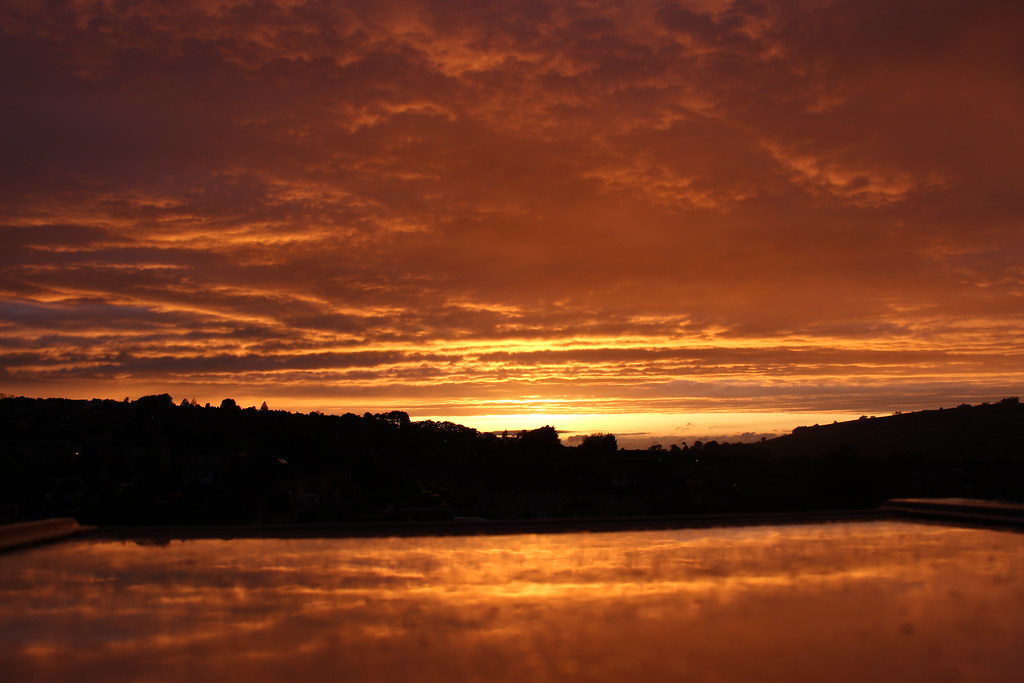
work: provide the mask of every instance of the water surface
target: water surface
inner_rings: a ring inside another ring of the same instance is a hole
[[[249,681],[321,678],[351,681],[868,681],[1016,681],[1024,667],[1024,537],[1013,533],[891,522],[855,523],[613,533],[353,539],[259,539],[174,541],[163,545],[81,540],[0,556],[0,668],[14,680],[140,680]]]

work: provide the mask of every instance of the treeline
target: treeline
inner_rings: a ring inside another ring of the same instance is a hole
[[[274,523],[422,519],[575,517],[771,511],[869,507],[896,496],[960,496],[1024,501],[1024,409],[1017,400],[795,429],[793,434],[754,444],[698,443],[683,447],[619,450],[613,434],[594,434],[575,447],[564,446],[553,426],[503,435],[484,433],[452,422],[412,421],[405,412],[337,416],[239,408],[230,398],[211,408],[157,394],[132,401],[0,398],[0,523],[67,514],[87,523],[107,525],[150,524]]]

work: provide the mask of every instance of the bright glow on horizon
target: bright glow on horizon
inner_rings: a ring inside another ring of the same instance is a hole
[[[659,413],[621,414],[549,414],[539,413],[495,415],[465,415],[449,418],[434,416],[413,416],[414,420],[447,420],[472,427],[482,432],[499,432],[506,430],[512,433],[548,425],[557,427],[564,444],[570,437],[600,432],[615,434],[621,445],[647,444],[657,442],[667,447],[671,443],[711,438],[735,441],[757,441],[764,435],[782,436],[799,426],[856,420],[860,415],[847,413],[800,413],[757,412],[753,413],[695,413],[681,414]]]

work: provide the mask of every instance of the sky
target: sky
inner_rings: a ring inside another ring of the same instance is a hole
[[[1024,370],[1024,4],[992,0],[695,0],[686,2],[586,0],[174,0],[6,0],[0,11],[0,392],[13,395],[117,398],[167,392],[175,398],[328,413],[405,410],[415,419],[448,419],[482,429],[559,427],[567,438],[596,430],[667,441],[711,435],[750,438],[820,421],[993,400],[1022,393]]]

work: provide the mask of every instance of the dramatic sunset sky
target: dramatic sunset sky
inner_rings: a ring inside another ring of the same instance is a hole
[[[416,419],[447,419],[483,429],[555,427],[665,439],[779,432],[801,424],[1001,399],[1024,391],[1024,3],[1002,0],[338,0],[5,0],[0,8],[0,308],[0,391],[16,395],[120,398],[167,392],[175,398],[331,413],[406,410]]]

